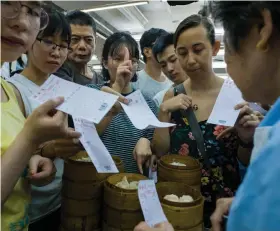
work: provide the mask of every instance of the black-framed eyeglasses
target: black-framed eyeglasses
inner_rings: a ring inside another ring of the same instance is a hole
[[[49,18],[47,13],[42,7],[38,6],[30,7],[30,6],[26,4],[29,2],[15,1],[1,1],[1,17],[4,18],[9,19],[13,19],[18,17],[22,11],[23,6],[26,10],[26,14],[29,20],[30,25],[33,29],[37,29],[42,30],[46,28],[48,24]],[[31,1],[30,4],[32,3]]]
[[[48,51],[54,50],[58,47],[60,52],[63,53],[67,53],[69,49],[68,43],[67,45],[61,44],[57,44],[50,40],[45,38],[37,38],[35,39],[42,43]]]

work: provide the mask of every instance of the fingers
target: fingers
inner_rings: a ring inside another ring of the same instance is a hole
[[[139,158],[137,158],[137,163],[138,169],[141,174],[143,174],[143,163],[141,159]]]
[[[216,205],[216,209],[212,215],[210,219],[211,219],[212,227],[213,231],[222,231],[221,229],[221,225],[223,220],[223,216],[227,214],[229,210],[231,204],[233,200],[233,198],[223,198],[218,200],[217,199]]]
[[[132,76],[132,71],[131,71],[129,66],[119,66],[117,72],[120,74],[118,75]]]
[[[125,98],[125,97],[121,95],[120,97],[119,95],[118,101],[125,104],[129,104],[129,100]]]
[[[253,114],[248,114],[250,115],[246,115],[244,116],[238,121],[239,125],[244,125],[246,122],[251,121],[259,121],[257,116]]]
[[[77,138],[77,139],[81,137],[81,133],[76,131],[71,130],[68,128],[66,128],[65,135],[66,138]]]
[[[56,172],[53,162],[50,159],[39,156],[35,155],[37,156],[33,156],[30,161],[32,165],[32,169],[30,169],[31,173],[31,177],[30,178],[35,180],[36,179],[42,179],[47,178]],[[36,169],[36,172],[34,172],[35,170],[33,169]],[[32,160],[33,159],[35,160]]]
[[[134,231],[146,231],[150,229],[150,228],[147,224],[146,222],[142,222],[138,224],[134,229]]]
[[[34,157],[33,155],[29,161],[29,171],[31,176],[37,173],[39,164],[39,162],[41,158],[39,155],[34,155]]]
[[[242,102],[244,103],[237,104],[234,109],[237,110],[241,109],[245,106],[249,106],[249,103],[247,102]]]
[[[241,126],[246,127],[255,128],[259,126],[260,122],[259,120],[257,121],[247,121]]]
[[[128,104],[129,102],[123,95],[109,87],[105,86],[106,87],[102,87],[101,90],[102,91],[112,94],[117,95],[115,96],[119,96],[118,101],[125,104]]]
[[[58,125],[59,124],[67,126],[66,125],[64,121],[66,120],[67,116],[67,114],[61,111],[58,111],[54,114],[53,119],[57,121]]]
[[[234,131],[236,129],[234,127],[231,127],[227,128],[219,134],[216,138],[218,140],[219,140],[225,137]]]
[[[63,159],[63,158],[67,158],[75,155],[82,150],[82,147],[78,146],[74,147],[66,147],[56,148],[55,150],[56,156]]]
[[[35,111],[37,111],[39,114],[44,115],[51,111],[60,105],[64,102],[64,98],[62,97],[57,97],[57,98],[50,100],[49,100],[43,104],[38,107]]]
[[[128,61],[130,57],[130,55],[129,51],[127,47],[124,47],[124,61]]]

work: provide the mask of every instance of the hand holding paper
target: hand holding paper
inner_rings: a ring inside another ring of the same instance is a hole
[[[239,110],[235,110],[234,107],[238,104],[243,102],[245,100],[243,100],[241,92],[230,78],[229,78],[225,80],[223,85],[217,98],[216,102],[208,120],[207,123],[220,125],[233,127],[234,126],[239,114]]]
[[[47,100],[55,98],[59,96],[63,96],[65,100],[57,109],[76,117],[85,119],[93,122],[98,124],[113,106],[117,100],[118,96],[93,89],[93,88],[86,87],[64,80],[53,75],[51,75],[47,80],[40,88],[30,99],[35,100],[41,104],[47,101]]]

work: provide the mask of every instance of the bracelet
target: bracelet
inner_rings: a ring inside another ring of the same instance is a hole
[[[251,149],[255,146],[254,145],[253,141],[252,141],[248,143],[247,143],[243,141],[238,137],[239,141],[239,146],[241,146],[243,148],[247,149]]]

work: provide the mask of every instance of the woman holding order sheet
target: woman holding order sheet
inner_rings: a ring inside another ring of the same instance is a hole
[[[168,153],[172,154],[187,155],[199,159],[202,164],[204,159],[198,148],[195,138],[187,119],[180,112],[180,110],[185,110],[191,107],[195,115],[204,138],[204,148],[209,159],[211,171],[204,165],[201,178],[202,188],[202,192],[205,197],[204,218],[205,227],[210,227],[210,216],[214,210],[216,201],[219,197],[225,197],[232,196],[240,183],[237,158],[247,165],[252,147],[251,145],[254,129],[259,123],[258,117],[254,115],[252,110],[245,104],[237,105],[236,109],[241,109],[240,115],[234,132],[230,133],[224,133],[225,127],[206,123],[209,117],[224,81],[213,72],[212,65],[212,56],[214,56],[219,52],[220,43],[215,40],[215,33],[213,24],[208,18],[198,15],[192,15],[181,22],[175,33],[174,42],[176,53],[181,65],[190,78],[183,83],[182,87],[187,94],[180,92],[178,88],[174,88],[168,91],[165,95],[164,100],[160,107],[159,120],[163,122],[170,122],[178,124],[174,129],[160,128],[155,129],[153,142],[156,153],[160,156]]]
[[[125,171],[135,173],[139,172],[143,174],[143,165],[152,154],[150,141],[153,135],[153,129],[148,129],[140,130],[135,128],[124,111],[121,110],[120,104],[115,110],[108,114],[99,125],[96,125],[98,131],[104,144],[112,156],[113,155],[117,155],[123,160],[125,167]],[[136,79],[136,73],[140,56],[138,45],[134,38],[129,34],[122,32],[117,32],[106,39],[102,54],[102,73],[103,77],[106,82],[105,86],[110,87],[121,95],[125,97],[129,95],[135,91],[130,83]],[[151,110],[156,114],[156,107],[152,99],[144,94],[144,97]],[[87,85],[90,87],[98,88],[101,86]]]
[[[80,134],[68,129],[64,122],[67,117],[64,113],[55,110],[64,100],[60,98],[48,101],[39,107],[30,115],[26,121],[23,114],[24,109],[20,103],[20,95],[5,81],[1,79],[1,230],[27,230],[29,222],[28,213],[28,206],[30,201],[29,184],[43,185],[49,183],[53,178],[55,171],[55,167],[50,159],[36,155],[33,153],[40,144],[49,140],[68,137],[69,138],[79,138]],[[1,62],[11,62],[30,49],[36,38],[37,34],[47,26],[48,22],[48,16],[39,1],[26,2],[8,1],[1,1]]]
[[[71,31],[70,26],[65,17],[62,13],[55,11],[48,12],[49,20],[47,27],[39,32],[35,41],[32,46],[28,51],[28,62],[26,67],[18,74],[13,75],[8,81],[12,83],[20,92],[24,103],[26,116],[29,116],[38,106],[37,102],[28,98],[39,91],[40,87],[49,77],[53,73],[63,64],[67,57],[71,36]],[[32,197],[31,204],[29,208],[29,216],[30,222],[29,231],[36,230],[58,230],[60,223],[60,215],[62,176],[64,163],[63,158],[73,155],[83,149],[78,139],[73,140],[74,139],[64,139],[54,140],[44,143],[37,151],[42,156],[54,159],[54,163],[57,170],[55,178],[51,183],[44,187],[40,187],[32,186]]]

